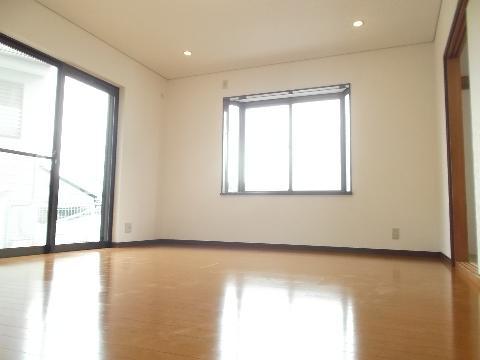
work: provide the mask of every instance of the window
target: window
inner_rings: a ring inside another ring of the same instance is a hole
[[[23,84],[7,81],[0,79],[0,136],[19,139],[21,135],[22,114],[23,106]]]
[[[224,98],[223,169],[222,194],[228,194],[351,194],[350,153],[350,85],[338,85],[318,88]]]
[[[0,256],[57,251],[64,249],[96,248],[110,245],[111,240],[113,215],[113,198],[117,120],[119,92],[117,87],[53,58],[0,33]]]

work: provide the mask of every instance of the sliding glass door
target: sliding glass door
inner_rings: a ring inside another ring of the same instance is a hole
[[[116,134],[116,117],[118,105],[118,88],[0,34],[0,256],[34,253],[74,248],[81,243],[80,249],[108,245],[111,240]]]
[[[52,155],[58,68],[0,42],[0,249],[39,246],[45,245],[47,237],[47,218],[50,190],[50,174],[53,156]]]
[[[103,198],[105,162],[105,153],[109,113],[110,97],[108,93],[67,75],[64,84],[63,110],[62,121],[58,200],[55,244],[63,244],[97,242],[101,241],[101,213],[103,202]]]

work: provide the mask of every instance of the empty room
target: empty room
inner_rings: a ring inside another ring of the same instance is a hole
[[[480,360],[480,273],[478,263],[480,224],[480,0],[31,0],[0,0],[0,360]]]

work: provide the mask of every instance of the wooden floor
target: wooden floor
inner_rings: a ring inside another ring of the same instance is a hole
[[[0,359],[47,359],[52,360],[147,359],[182,360],[196,359],[229,360],[337,360],[452,359],[467,360],[480,359],[479,342],[479,290],[458,277],[441,261],[396,257],[276,251],[232,250],[218,248],[172,247],[108,249],[45,255],[0,260]]]

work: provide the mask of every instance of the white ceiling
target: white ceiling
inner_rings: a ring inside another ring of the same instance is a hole
[[[441,0],[134,0],[36,0],[42,4],[93,34],[168,79],[249,67],[412,44],[427,42],[434,40]],[[357,19],[365,20],[363,28],[353,29],[352,22]],[[188,48],[194,55],[186,58],[182,52]]]

